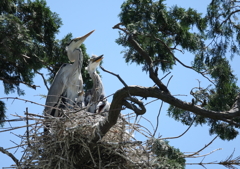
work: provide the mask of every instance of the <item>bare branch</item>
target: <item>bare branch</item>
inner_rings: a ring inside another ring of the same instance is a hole
[[[194,119],[187,129],[186,128],[186,132],[185,130],[181,135],[175,137],[171,137],[161,138],[161,140],[172,139],[180,138],[181,137],[185,134],[187,133],[187,132],[192,126],[195,120],[196,119]]]
[[[162,108],[163,104],[163,100],[161,103],[161,104],[158,115],[157,116],[157,123],[153,136],[154,137],[158,128],[159,123],[159,119]],[[171,76],[168,81],[167,86],[168,88],[168,85],[173,76]],[[168,75],[168,74],[167,73],[167,75]]]
[[[170,94],[169,90],[167,88],[155,74],[153,68],[153,63],[150,57],[140,46],[134,39],[131,35],[129,35],[128,40],[129,43],[133,46],[135,50],[137,50],[139,54],[141,54],[144,58],[149,67],[148,66],[149,70],[149,74],[150,78],[154,81],[159,88],[165,92]]]
[[[18,168],[22,168],[21,167],[17,158],[11,153],[6,150],[2,147],[0,147],[0,151],[4,154],[8,155],[16,164],[18,167]]]
[[[29,127],[28,114],[28,108],[26,108],[26,113],[25,111],[26,116],[26,120],[27,130],[27,137],[28,145],[30,148],[31,145],[29,139]]]
[[[136,116],[140,115],[143,115],[146,111],[145,107],[142,101],[139,100],[133,97],[132,97],[130,93],[127,94],[129,94],[128,98],[127,96],[123,102],[123,105],[132,110],[138,115]],[[128,86],[120,76],[103,68],[101,65],[100,67],[102,70],[115,76],[121,81],[126,88],[128,88]],[[137,108],[135,105],[128,102],[126,101],[129,100],[137,104],[138,104],[141,109]]]
[[[100,68],[104,71],[117,77],[122,83],[125,87],[129,87],[128,86],[119,75],[109,71],[105,69],[100,65]]]
[[[203,155],[195,156],[185,157],[188,158],[195,158],[204,157],[209,155],[219,150],[222,150],[222,148],[217,148],[219,149],[216,149],[208,153]]]
[[[47,82],[43,74],[37,71],[36,70],[37,75],[38,73],[42,78],[45,85],[47,89],[48,91],[49,89],[49,88],[47,84]]]
[[[206,145],[201,149],[198,151],[194,153],[189,155],[185,155],[185,157],[189,157],[193,156],[197,154],[203,150],[211,144],[212,144],[214,140],[218,137],[218,135]]]
[[[28,83],[21,81],[19,81],[11,80],[0,77],[0,81],[1,80],[6,83],[12,84],[16,84],[16,85],[20,83],[24,84],[30,87],[31,88],[35,89],[35,91],[37,87],[41,87],[40,86],[32,85]]]

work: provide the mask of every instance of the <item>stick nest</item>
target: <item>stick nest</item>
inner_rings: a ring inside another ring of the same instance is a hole
[[[93,134],[97,129],[98,124],[106,118],[106,117],[99,114],[93,114],[82,110],[78,112],[64,112],[64,117],[49,117],[45,118],[37,117],[33,114],[29,114],[27,118],[30,120],[35,120],[34,125],[28,125],[27,131],[25,134],[25,139],[21,144],[26,147],[24,154],[20,162],[22,168],[42,168],[47,169],[62,168],[66,169],[77,168],[122,168],[149,168],[149,158],[150,154],[147,146],[143,146],[141,141],[136,141],[128,131],[136,132],[137,131],[144,130],[138,125],[134,125],[126,121],[126,116],[119,116],[117,123],[109,130],[103,138],[96,143],[89,142],[93,136]]]

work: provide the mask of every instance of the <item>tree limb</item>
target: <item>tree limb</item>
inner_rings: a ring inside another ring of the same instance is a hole
[[[149,75],[152,80],[156,83],[159,88],[165,92],[170,94],[169,90],[167,88],[160,80],[155,74],[153,68],[153,63],[150,57],[140,46],[131,35],[130,36],[129,34],[128,41],[134,48],[137,52],[143,56],[145,60],[149,67]]]
[[[2,147],[0,147],[0,151],[4,154],[8,155],[16,164],[18,167],[19,168],[21,168],[20,164],[17,158],[11,153],[6,150]]]
[[[42,78],[45,85],[47,89],[48,91],[49,89],[49,88],[47,84],[47,82],[43,74],[37,71],[36,70],[37,75],[38,73]]]
[[[13,84],[17,84],[21,83],[26,85],[30,87],[31,88],[35,89],[35,91],[37,87],[41,87],[40,86],[32,85],[28,83],[21,81],[19,81],[11,80],[0,77],[0,81],[1,80],[6,83]]]
[[[132,110],[138,115],[142,115],[145,114],[146,110],[146,109],[142,101],[141,101],[136,98],[132,97],[128,97],[123,101],[123,105]],[[138,104],[141,109],[140,109],[136,106],[135,105],[128,102],[127,101],[127,100],[131,100],[130,101],[135,103]]]
[[[235,109],[235,108],[228,111],[222,112],[218,112],[204,109],[200,106],[194,105],[193,106],[191,102],[184,102],[165,92],[156,87],[150,87],[132,86],[128,86],[128,88],[123,88],[119,90],[114,94],[113,98],[109,112],[109,115],[104,121],[100,122],[99,126],[98,127],[101,134],[101,136],[98,135],[96,130],[95,136],[91,139],[95,142],[96,142],[101,139],[112,126],[116,123],[122,107],[124,101],[127,96],[128,98],[128,91],[131,95],[135,96],[146,97],[151,97],[160,99],[167,103],[168,103],[179,108],[192,112],[197,115],[200,115],[204,117],[223,121],[236,126],[240,126],[240,124],[233,121],[232,119],[236,117],[240,117],[240,113],[239,109]]]

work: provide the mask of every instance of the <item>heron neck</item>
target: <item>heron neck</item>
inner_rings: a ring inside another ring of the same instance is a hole
[[[93,94],[92,101],[99,101],[101,95],[102,93],[103,95],[104,91],[101,79],[99,75],[94,71],[95,72],[91,72],[90,75],[91,79],[92,77],[93,83]]]
[[[75,66],[73,66],[77,68],[79,73],[81,73],[81,70],[83,62],[83,55],[81,49],[79,48],[80,49],[75,49],[73,52],[72,58],[73,57],[74,57],[74,61],[75,60],[73,64],[73,65],[77,65]]]

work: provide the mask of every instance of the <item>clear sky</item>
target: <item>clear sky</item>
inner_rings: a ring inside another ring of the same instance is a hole
[[[129,85],[152,86],[153,82],[149,79],[147,74],[141,71],[141,67],[134,64],[126,64],[123,58],[123,53],[120,52],[124,50],[123,46],[119,46],[114,42],[118,37],[118,31],[111,28],[119,22],[118,14],[120,13],[120,6],[124,0],[108,1],[104,0],[100,1],[94,1],[72,0],[67,1],[61,0],[57,1],[53,0],[46,0],[52,12],[56,12],[62,20],[63,24],[57,37],[58,39],[62,39],[66,34],[71,32],[75,38],[81,36],[92,30],[97,30],[84,42],[89,55],[95,54],[98,55],[104,54],[104,57],[102,66],[106,69],[120,75],[125,82]],[[189,93],[192,88],[198,86],[197,79],[201,81],[202,87],[207,87],[210,83],[196,73],[177,64],[171,74],[173,77],[169,85],[170,92],[175,95],[188,95],[178,97],[189,102],[191,98]],[[170,144],[184,152],[195,152],[202,148],[212,140],[216,135],[210,136],[207,125],[193,127],[182,137],[177,139],[169,140]],[[235,150],[234,158],[240,154],[240,137],[238,136],[234,141],[224,141],[217,139],[206,149],[200,153],[200,155],[209,153],[214,150],[221,148],[223,149],[205,157],[204,162],[208,162],[224,160]],[[175,121],[167,116],[167,112],[168,104],[165,103],[162,108],[157,135],[164,137],[178,136],[187,129],[187,126]],[[23,115],[27,106],[29,112],[42,115],[43,107],[34,104],[26,103],[22,101],[9,99],[5,101],[7,105],[7,116],[9,120],[15,118],[13,114]],[[47,90],[42,81],[40,76],[35,76],[35,84],[41,86],[37,91],[21,85],[27,94],[20,97],[32,101],[37,103],[44,104],[45,100],[38,95],[47,95]],[[180,0],[182,1],[167,0],[166,3],[169,7],[176,4],[182,7],[191,7],[203,13],[206,12],[206,6],[209,1],[204,0]],[[123,87],[120,81],[115,77],[100,70],[101,73],[106,95],[112,94]],[[0,133],[0,146],[6,148],[15,146],[15,143],[19,144],[21,139],[13,134],[22,134],[26,131],[23,129]],[[147,112],[143,116],[149,120],[156,126],[157,116],[160,107],[161,101],[157,101],[146,106]],[[14,163],[9,157],[4,154],[0,153],[0,167],[8,167]],[[193,58],[189,53],[182,54],[177,53],[177,57],[182,60],[185,64],[190,65]],[[236,57],[231,62],[235,74],[239,73],[239,68],[238,64],[240,59]],[[0,97],[18,97],[16,93],[5,96],[2,83],[0,83]],[[13,122],[10,124],[6,123],[4,127],[17,126],[25,125],[25,122]],[[146,126],[149,130],[153,132],[151,125],[147,122],[141,119],[140,124]],[[204,158],[187,159],[187,163],[196,162],[200,162]],[[17,158],[21,158],[23,149],[19,148],[15,154]],[[217,168],[221,169],[226,167],[212,165],[207,165],[207,169],[213,169]],[[186,169],[195,168],[193,169],[203,168],[200,166],[194,166],[187,165]],[[144,140],[142,135],[135,133],[137,138]],[[17,150],[12,148],[9,152],[13,153]],[[165,75],[159,72],[159,78]],[[166,84],[170,76],[163,81]],[[41,71],[46,74],[46,71]],[[112,102],[110,97],[109,102]]]

